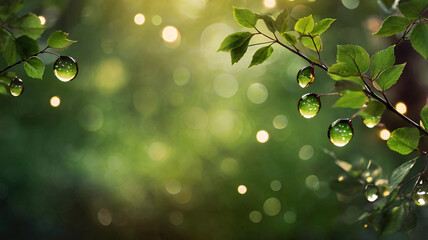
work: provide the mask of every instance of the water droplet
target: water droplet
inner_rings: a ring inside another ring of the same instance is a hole
[[[419,206],[426,206],[428,203],[428,171],[424,171],[418,179],[415,186],[414,185],[413,194],[413,199],[415,203]]]
[[[300,87],[305,88],[312,84],[314,80],[314,68],[311,66],[307,66],[299,70],[299,71],[297,75],[297,81],[300,86]]]
[[[60,80],[64,82],[68,82],[72,80],[77,76],[78,72],[78,65],[76,61],[72,57],[66,56],[60,56],[56,61],[54,64],[54,73],[56,77]]]
[[[365,189],[365,193],[364,193],[366,198],[369,202],[373,202],[377,200],[379,196],[379,190],[375,185],[371,184],[368,184]]]
[[[353,135],[353,129],[351,119],[347,118],[341,118],[343,119],[338,119],[330,125],[329,129],[328,130],[328,137],[330,141],[330,142],[339,147],[343,147],[344,146],[352,139]]]
[[[321,107],[321,103],[320,99],[318,95],[313,93],[307,93],[301,97],[298,103],[298,109],[301,115],[306,118],[311,118],[317,115]]]
[[[18,97],[19,96],[23,93],[24,89],[24,85],[23,81],[19,78],[15,77],[11,82],[9,86],[9,90],[12,96]]]
[[[376,126],[380,121],[381,120],[381,116],[372,116],[368,117],[362,117],[363,121],[363,122],[368,128],[372,128]]]

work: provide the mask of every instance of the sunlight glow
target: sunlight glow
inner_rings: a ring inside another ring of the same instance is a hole
[[[244,185],[239,185],[237,189],[238,193],[242,195],[246,193],[247,191],[247,187]]]
[[[257,132],[256,137],[258,142],[263,143],[267,142],[269,139],[269,134],[268,132],[264,130],[261,130]]]
[[[274,8],[276,5],[276,0],[265,0],[263,1],[266,8]]]
[[[59,97],[57,96],[53,96],[50,100],[50,104],[51,106],[56,108],[57,107],[60,105],[61,101]]]
[[[134,22],[138,25],[140,25],[144,24],[145,20],[145,16],[143,14],[139,13],[137,14],[136,14],[134,18]]]
[[[167,26],[163,29],[162,33],[162,37],[164,41],[168,42],[172,42],[176,41],[179,37],[179,32],[177,28],[172,26]]]
[[[42,25],[45,25],[46,23],[46,18],[43,16],[38,16],[39,19]]]
[[[390,131],[386,129],[384,129],[380,131],[379,136],[382,140],[386,140],[385,141],[389,139],[390,135]]]
[[[402,114],[405,114],[407,112],[407,108],[406,104],[405,104],[402,102],[398,102],[395,107],[396,110]]]

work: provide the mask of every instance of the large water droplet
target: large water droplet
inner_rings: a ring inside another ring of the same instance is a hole
[[[24,89],[24,85],[23,81],[19,78],[15,77],[11,82],[9,86],[9,90],[12,96],[18,97],[19,96],[23,93]]]
[[[306,118],[311,118],[317,115],[321,107],[321,103],[320,99],[318,95],[313,93],[307,93],[301,97],[298,103],[298,109],[301,115]]]
[[[413,199],[416,204],[420,206],[426,206],[428,203],[428,171],[424,171],[418,179],[415,186],[414,185],[413,194]]]
[[[76,61],[71,57],[67,56],[60,56],[56,61],[54,65],[54,73],[56,77],[60,80],[64,82],[68,82],[72,80],[77,76],[78,72],[78,65]]]
[[[351,121],[349,118],[341,118],[343,119],[338,119],[330,125],[329,129],[328,130],[328,137],[331,142],[335,145],[339,147],[343,147],[344,146],[352,139],[353,135],[353,129]]]
[[[381,120],[381,116],[372,116],[368,117],[362,117],[363,121],[363,122],[368,128],[372,128],[376,126],[380,121]]]
[[[314,68],[311,66],[307,66],[299,70],[299,71],[297,75],[297,81],[300,86],[300,87],[304,88],[307,87],[313,83],[314,79]]]
[[[365,193],[364,193],[366,198],[369,202],[373,202],[377,200],[379,196],[379,190],[375,185],[371,184],[368,184],[365,189]]]

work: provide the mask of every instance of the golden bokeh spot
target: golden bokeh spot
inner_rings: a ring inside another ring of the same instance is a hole
[[[257,141],[261,143],[264,143],[268,141],[269,139],[269,134],[268,132],[264,130],[261,130],[257,132],[256,137]]]
[[[60,98],[58,96],[54,96],[53,97],[52,96],[50,100],[50,104],[52,107],[56,107],[55,108],[59,106],[61,102]]]
[[[247,191],[247,187],[244,185],[239,185],[237,189],[238,193],[242,195],[246,193]]]
[[[167,26],[163,29],[162,33],[162,37],[164,41],[171,43],[177,41],[180,35],[180,34],[177,28],[173,26]]]
[[[145,20],[145,16],[143,14],[139,13],[135,15],[134,20],[135,24],[140,25],[144,24]]]
[[[46,18],[43,16],[38,16],[39,19],[42,25],[45,25],[46,23]]]
[[[395,108],[399,113],[404,114],[407,112],[407,108],[406,104],[402,102],[398,102],[395,107]]]
[[[381,139],[386,141],[387,140],[390,138],[390,131],[386,129],[384,129],[380,131],[379,136]]]
[[[276,0],[264,0],[263,2],[265,7],[268,8],[274,8],[276,5]]]
[[[113,93],[117,91],[124,86],[127,80],[126,73],[121,60],[117,58],[111,58],[105,60],[100,63],[96,69],[94,77],[94,82],[96,86],[101,92],[106,93]]]

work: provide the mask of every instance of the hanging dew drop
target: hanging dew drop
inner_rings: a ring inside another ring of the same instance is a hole
[[[298,109],[301,115],[306,118],[311,118],[317,115],[320,110],[321,106],[321,102],[319,97],[317,94],[311,93],[307,93],[301,97],[298,103]]]
[[[428,203],[428,171],[424,171],[418,179],[415,186],[414,185],[413,194],[413,199],[415,203],[419,206],[426,206]]]
[[[381,120],[381,116],[372,116],[368,117],[362,117],[363,121],[363,122],[368,128],[372,128],[376,126],[380,121]]]
[[[297,81],[300,86],[300,87],[305,88],[312,84],[314,80],[314,68],[311,66],[307,66],[299,70],[299,71],[297,75]]]
[[[19,78],[15,77],[11,82],[9,86],[9,90],[12,96],[18,97],[19,96],[23,93],[24,89],[24,85],[23,81]]]
[[[56,77],[60,80],[64,82],[68,82],[72,80],[77,76],[78,72],[78,65],[76,61],[71,57],[67,56],[60,56],[56,61],[54,65],[54,73]]]
[[[345,146],[351,140],[353,136],[353,129],[351,119],[347,118],[343,118],[337,120],[331,124],[328,130],[328,137],[331,143],[332,143],[336,146],[341,147]]]
[[[373,202],[377,200],[379,196],[379,190],[375,185],[371,184],[370,184],[366,186],[365,191],[364,193],[366,198],[369,202]]]

